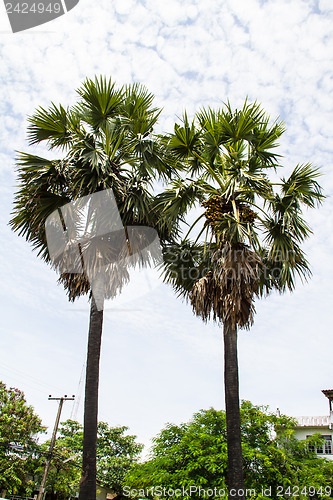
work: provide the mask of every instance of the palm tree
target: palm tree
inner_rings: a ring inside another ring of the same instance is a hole
[[[165,179],[170,177],[172,169],[166,159],[166,150],[158,137],[151,134],[161,111],[152,106],[153,96],[143,87],[137,84],[118,88],[109,80],[102,78],[93,80],[87,79],[78,90],[79,100],[76,105],[68,108],[52,104],[48,109],[39,108],[29,119],[28,134],[31,146],[45,141],[49,149],[61,151],[62,159],[50,160],[26,153],[19,153],[17,161],[19,183],[10,224],[13,230],[26,238],[38,252],[40,257],[60,272],[59,280],[64,286],[71,301],[85,294],[90,294],[91,303],[87,358],[84,419],[83,461],[79,500],[92,500],[96,495],[96,455],[99,367],[104,298],[114,298],[129,278],[128,267],[138,264],[146,265],[155,258],[149,250],[144,258],[136,251],[149,243],[149,233],[140,230],[136,232],[132,230],[134,226],[141,228],[148,226],[155,228],[162,241],[166,236],[166,227],[162,228],[159,215],[153,205],[153,197],[150,191],[152,181],[156,178]],[[112,229],[103,230],[103,224],[107,226],[110,212],[101,210],[100,199],[95,193],[111,193],[122,224],[124,237],[115,238]],[[47,232],[47,221],[55,242],[65,233],[67,242],[60,252],[50,250]],[[82,213],[87,206],[86,228],[82,228]],[[93,204],[90,195],[96,196]],[[87,233],[87,227],[94,229]]]
[[[288,178],[280,180],[276,174],[279,166],[279,155],[274,152],[278,139],[285,130],[281,121],[270,124],[269,118],[257,103],[245,103],[241,110],[233,110],[228,102],[219,110],[200,110],[190,124],[185,112],[182,124],[176,124],[173,133],[164,139],[175,158],[186,166],[186,175],[173,181],[169,188],[158,196],[157,204],[163,211],[169,224],[176,224],[180,230],[188,211],[199,203],[203,206],[200,214],[183,239],[177,239],[164,247],[164,280],[191,303],[194,313],[206,321],[210,318],[223,325],[225,402],[226,406],[228,461],[228,487],[239,493],[231,498],[244,498],[244,485],[241,440],[237,346],[238,330],[252,326],[255,310],[253,301],[275,290],[282,292],[295,289],[297,275],[306,279],[310,274],[309,266],[300,245],[312,231],[302,217],[302,207],[313,207],[323,199],[322,190],[316,179],[320,173],[309,164],[296,166]],[[189,236],[202,222],[194,240]],[[274,174],[273,178],[268,177],[270,172]]]

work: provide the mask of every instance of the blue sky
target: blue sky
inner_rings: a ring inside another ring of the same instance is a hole
[[[333,350],[332,321],[332,261],[333,239],[332,223],[333,93],[333,6],[330,0],[288,2],[279,0],[200,1],[122,0],[93,2],[82,0],[66,15],[40,27],[12,35],[2,2],[0,6],[0,138],[0,175],[1,295],[0,380],[22,389],[46,425],[53,427],[57,403],[47,400],[48,395],[76,394],[86,351],[89,305],[85,299],[70,305],[63,290],[57,285],[55,273],[39,260],[25,241],[11,232],[8,226],[15,184],[14,160],[15,150],[34,151],[42,156],[48,154],[41,148],[29,149],[26,139],[26,118],[39,105],[47,107],[51,101],[65,105],[75,102],[75,91],[86,77],[102,74],[112,77],[119,85],[139,81],[156,95],[155,105],[164,108],[157,131],[170,131],[176,119],[186,108],[190,116],[203,106],[216,107],[228,99],[234,107],[241,106],[247,95],[250,101],[258,100],[273,119],[280,116],[288,127],[281,141],[280,153],[284,156],[285,177],[297,163],[312,162],[323,169],[322,181],[327,199],[320,209],[306,214],[314,233],[304,246],[313,271],[312,280],[291,295],[274,295],[258,303],[255,324],[250,332],[241,332],[239,336],[240,397],[291,415],[325,415],[328,410],[327,400],[319,391],[333,387],[331,354]],[[145,444],[168,420],[179,424],[201,408],[224,408],[222,346],[221,329],[214,324],[205,325],[156,277],[136,276],[125,295],[107,304],[103,336],[100,395],[100,418],[114,425],[126,425]],[[73,404],[65,403],[63,419],[70,417]],[[142,283],[146,284],[147,293],[142,295]]]

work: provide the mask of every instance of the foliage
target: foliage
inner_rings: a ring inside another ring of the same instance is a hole
[[[28,153],[20,152],[17,158],[18,184],[10,226],[29,241],[40,257],[60,271],[60,282],[65,288],[71,301],[90,292],[90,285],[86,273],[64,271],[59,263],[52,261],[46,239],[45,224],[48,217],[66,204],[102,190],[112,189],[122,221],[124,226],[149,226],[157,229],[162,240],[168,236],[161,215],[153,204],[153,197],[150,191],[153,180],[170,178],[173,170],[172,156],[159,137],[151,133],[160,113],[153,105],[153,97],[143,85],[135,84],[117,88],[110,78],[97,77],[93,80],[87,79],[77,91],[79,99],[75,105],[66,109],[62,106],[53,104],[47,109],[39,107],[29,119],[28,135],[31,145],[44,143],[51,152],[57,151],[60,157],[51,160]],[[111,281],[113,263],[125,249],[115,249],[109,244],[107,253],[113,251],[110,261],[109,283],[105,280],[105,293],[108,298],[116,296],[129,278],[126,268],[115,286]],[[106,245],[106,239],[94,238],[93,241],[82,241],[83,251],[99,254]],[[79,241],[80,225],[75,221],[75,242]],[[69,239],[73,237],[66,226],[66,233]]]
[[[98,427],[97,450],[97,472],[98,484],[112,489],[116,493],[120,494],[122,489],[124,476],[136,462],[143,446],[137,443],[134,436],[125,434],[128,428],[124,426],[118,427],[110,427],[106,422],[99,422]],[[81,474],[83,435],[82,427],[77,421],[68,420],[59,426],[59,436],[56,441],[55,447],[47,482],[46,490],[52,495],[57,494],[57,498],[68,498],[68,496],[75,496],[77,492]],[[39,466],[36,472],[40,480],[44,467],[44,459],[40,459]],[[45,442],[41,447],[43,452],[47,453],[49,442]]]
[[[46,430],[42,425],[41,420],[35,413],[33,407],[28,405],[23,392],[16,388],[7,388],[3,382],[0,382],[0,489],[8,490],[8,492],[14,494],[23,490],[29,484],[29,476],[36,465],[37,439],[37,434],[42,433]]]
[[[62,499],[66,499],[71,496],[75,497],[78,491],[81,473],[80,459],[82,452],[82,442],[83,434],[81,425],[76,421],[68,420],[59,426],[59,436],[56,441],[52,457],[51,465],[49,471],[46,486],[47,493],[53,498]],[[50,445],[50,440],[41,445],[40,450],[40,457],[38,467],[35,472],[35,488],[39,486],[44,471],[45,461]]]
[[[107,486],[120,494],[123,485],[123,481],[126,474],[137,460],[144,446],[135,442],[136,436],[125,434],[128,428],[124,426],[118,427],[109,427],[107,423],[103,422],[99,422],[98,427],[97,452],[97,476],[102,486]]]
[[[197,412],[189,422],[179,425],[168,424],[155,439],[149,460],[136,466],[126,475],[125,482],[127,490],[136,490],[139,497],[145,492],[145,496],[154,498],[152,487],[166,488],[160,498],[168,498],[168,490],[183,489],[189,491],[190,486],[218,491],[222,489],[226,491],[227,461],[226,422],[225,412],[212,409]],[[293,427],[296,421],[284,415],[278,416],[269,412],[267,407],[256,406],[247,401],[243,401],[241,407],[241,425],[245,478],[245,487],[248,491],[255,490],[257,498],[264,497],[270,487],[270,498],[278,499],[279,486],[286,492],[289,486],[298,488],[300,498],[309,498],[304,492],[312,486],[318,492],[322,491],[323,495],[318,494],[317,498],[325,497],[324,487],[333,488],[333,463],[317,456],[309,449],[309,444],[318,441],[318,435],[302,441],[295,439]],[[211,498],[220,498],[216,492]],[[247,496],[254,497],[253,491]],[[186,493],[183,498],[191,498]]]
[[[174,132],[164,139],[171,152],[183,166],[186,177],[172,181],[170,187],[158,196],[156,203],[163,211],[171,225],[180,227],[190,209],[201,205],[200,215],[184,237],[165,246],[165,281],[169,282],[179,294],[190,300],[195,313],[206,320],[212,317],[215,321],[227,322],[234,328],[250,328],[254,317],[254,300],[275,290],[282,292],[295,289],[297,275],[305,280],[310,274],[309,266],[300,245],[312,232],[302,216],[303,209],[316,207],[323,199],[322,190],[318,182],[319,170],[308,164],[296,166],[287,178],[277,179],[281,158],[276,152],[279,137],[286,131],[282,122],[271,122],[258,103],[249,104],[246,100],[242,109],[232,109],[229,102],[219,109],[201,109],[191,123],[185,113],[182,123],[175,125]],[[198,233],[195,242],[189,238],[195,227]]]
[[[31,495],[34,490],[39,486],[44,470],[45,458],[48,454],[50,440],[38,446],[35,434],[45,431],[38,416],[34,414],[33,407],[27,406],[23,393],[17,389],[11,388],[7,390],[4,384],[0,382],[0,489],[4,489],[13,494]],[[99,422],[98,427],[97,454],[97,470],[98,484],[112,489],[120,495],[123,484],[124,476],[137,461],[143,446],[137,443],[135,436],[126,434],[128,427],[110,427],[106,422]],[[52,498],[66,499],[77,494],[81,473],[83,434],[82,426],[77,422],[70,419],[60,425],[48,476],[46,490]]]
[[[246,487],[260,491],[271,488],[273,498],[278,498],[279,487],[286,491],[288,487],[295,488],[294,492],[298,491],[302,498],[307,498],[306,489],[313,487],[318,491],[323,491],[325,487],[332,489],[333,496],[333,462],[317,457],[311,449],[311,444],[320,442],[320,435],[315,435],[305,440],[298,440],[295,436],[294,426],[296,422],[292,419],[283,415],[279,416],[267,412],[267,407],[256,407],[247,402],[243,402],[241,410],[242,426],[242,433],[245,481]],[[332,496],[323,494],[318,497]]]

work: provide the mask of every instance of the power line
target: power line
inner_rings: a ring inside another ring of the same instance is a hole
[[[12,376],[16,377],[20,377],[20,381],[24,380],[24,384],[31,387],[31,384],[33,384],[40,387],[44,387],[50,390],[50,384],[47,384],[42,382],[36,377],[35,377],[28,373],[13,367],[14,366],[8,365],[2,361],[0,361],[0,366],[2,366],[6,371],[7,372],[12,372]],[[34,390],[37,390],[44,393],[45,395],[45,390],[40,389],[42,388],[37,388],[35,387]],[[56,390],[62,390],[61,388],[52,385],[51,387]],[[28,378],[28,383],[27,381]]]
[[[78,411],[80,404],[83,390],[83,386],[85,371],[86,363],[84,363],[82,367],[79,383],[77,393],[77,397],[73,404],[73,405],[70,418],[72,420],[76,420]]]

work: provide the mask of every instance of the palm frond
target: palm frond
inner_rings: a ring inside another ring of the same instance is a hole
[[[253,136],[253,130],[257,123],[262,121],[264,118],[264,113],[260,106],[256,103],[252,104],[248,104],[246,100],[241,110],[233,110],[229,101],[225,103],[224,108],[221,108],[218,113],[218,118],[221,128],[221,139],[223,143],[235,144],[239,141],[243,140],[250,141]]]
[[[103,127],[108,119],[116,117],[119,113],[123,94],[123,89],[117,89],[110,79],[100,76],[100,78],[94,78],[96,80],[86,79],[82,86],[77,91],[81,98],[81,101],[76,108],[76,112],[81,118],[92,126],[94,130],[98,130],[101,127]]]
[[[44,109],[43,107],[39,107],[33,116],[28,117],[28,121],[30,124],[28,127],[28,139],[30,145],[37,144],[43,141],[47,141],[51,149],[57,147],[64,148],[70,145],[71,141],[71,134],[72,120],[69,119],[67,111],[60,105],[57,107],[53,102],[49,109]]]
[[[194,121],[190,124],[186,112],[183,118],[183,126],[175,124],[174,129],[174,133],[169,136],[169,141],[168,145],[175,157],[179,159],[185,159],[192,158],[196,155],[194,153],[199,149],[200,145],[200,138],[201,134],[199,130],[197,132]]]
[[[318,168],[314,168],[310,163],[304,165],[300,164],[297,165],[287,180],[282,179],[282,192],[285,196],[297,201],[313,209],[317,204],[322,202],[324,198],[321,187],[316,179],[321,176],[321,174]]]
[[[184,240],[179,243],[173,242],[164,245],[163,250],[163,263],[161,267],[162,273],[163,281],[171,285],[178,295],[188,299],[191,291],[196,281],[205,275],[209,269],[209,254],[204,253],[204,245],[196,244],[188,240]]]
[[[152,131],[160,115],[161,111],[160,109],[152,107],[154,96],[143,86],[137,83],[130,85],[124,87],[124,94],[121,105],[121,121],[123,126],[130,131],[133,136],[140,136],[147,137]]]
[[[269,124],[269,118],[266,117],[256,128],[255,126],[253,137],[250,142],[255,157],[260,160],[262,168],[276,168],[278,165],[278,159],[282,156],[274,153],[270,150],[279,146],[277,140],[282,135],[285,130],[284,122],[275,122],[271,127]]]
[[[129,250],[124,231],[130,231],[129,226],[152,225],[160,232],[161,240],[170,239],[171,225],[165,223],[160,208],[153,204],[153,198],[149,191],[155,178],[169,178],[177,174],[178,164],[167,145],[168,141],[160,136],[153,135],[153,129],[161,111],[153,106],[153,96],[142,86],[138,84],[117,88],[111,80],[103,77],[87,79],[78,90],[79,99],[77,104],[67,109],[53,104],[47,109],[39,108],[29,120],[30,124],[28,130],[31,145],[45,140],[49,149],[57,148],[66,155],[57,160],[50,160],[21,152],[17,158],[18,176],[18,186],[10,225],[12,229],[25,237],[46,261],[56,268],[71,300],[84,293],[88,293],[92,275],[103,266],[114,275],[114,280],[110,278],[105,293],[114,296],[129,279],[128,268],[133,265],[147,265],[154,260],[148,236],[141,231],[132,241],[132,247],[137,240],[148,245],[140,259],[128,258]],[[80,199],[106,189],[112,189],[120,213],[122,224],[126,226],[119,238],[118,247],[106,232],[102,239],[90,237],[104,221],[89,208],[87,222],[83,223],[83,214],[80,208]],[[51,257],[46,238],[45,224],[48,220],[55,239],[61,241]],[[66,204],[74,205],[71,217],[65,217],[63,212]],[[85,270],[80,258],[86,257]],[[79,244],[82,255],[76,250]],[[117,269],[112,259],[118,262]]]
[[[199,201],[203,200],[203,192],[200,186],[192,182],[180,179],[176,179],[170,183],[172,187],[168,189],[156,196],[155,206],[159,209],[161,213],[166,220],[166,222],[173,226],[177,220],[181,221],[188,211],[196,205]]]
[[[243,245],[234,245],[227,243],[214,252],[212,258],[212,268],[201,278],[196,281],[190,293],[190,299],[194,312],[206,321],[211,317],[215,321],[226,322],[233,328],[249,328],[252,324],[255,311],[254,306],[254,299],[259,293],[259,286],[263,265],[261,260],[257,253]]]
[[[222,129],[216,112],[210,108],[206,109],[201,109],[196,115],[198,121],[202,129],[202,148],[201,154],[204,152],[208,162],[212,164],[220,153],[220,148],[222,141]]]
[[[272,286],[282,292],[287,288],[292,291],[295,287],[295,278],[297,275],[302,279],[306,279],[311,274],[308,263],[303,252],[297,242],[298,238],[294,231],[292,232],[290,227],[286,227],[282,218],[274,217],[268,217],[264,223],[265,230],[266,254],[265,262],[268,270],[267,280],[268,288]]]

